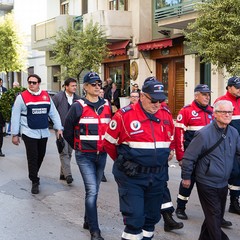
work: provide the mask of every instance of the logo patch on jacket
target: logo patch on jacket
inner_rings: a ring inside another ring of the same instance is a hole
[[[116,120],[111,120],[109,124],[109,128],[112,130],[115,130],[117,128],[117,124]]]
[[[130,125],[131,129],[135,131],[139,130],[141,126],[141,123],[139,121],[135,120],[131,122]]]

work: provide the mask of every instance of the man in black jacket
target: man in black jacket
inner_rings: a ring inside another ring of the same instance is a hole
[[[77,95],[76,96],[77,83],[76,79],[71,78],[69,78],[65,80],[64,85],[65,89],[64,91],[60,91],[58,94],[54,95],[52,99],[57,109],[60,116],[62,125],[64,126],[66,117],[69,109],[73,102],[81,97]],[[65,145],[62,152],[59,154],[61,163],[60,176],[60,180],[66,180],[67,184],[71,184],[73,181],[71,170],[71,165],[70,165],[72,153],[73,150],[69,144],[64,140]]]

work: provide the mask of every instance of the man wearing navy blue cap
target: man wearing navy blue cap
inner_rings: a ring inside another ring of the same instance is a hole
[[[166,99],[163,84],[153,77],[149,77],[144,82],[140,96],[140,100],[136,104],[131,104],[117,111],[113,117],[106,132],[104,143],[105,148],[110,157],[114,160],[113,173],[118,186],[120,210],[124,220],[125,228],[122,234],[122,240],[133,239],[145,240],[153,238],[155,226],[161,218],[160,210],[163,199],[163,195],[168,177],[168,159],[171,148],[170,146],[172,139],[174,127],[172,117],[167,108],[163,107],[161,103]]]
[[[100,90],[102,85],[102,82],[98,74],[94,72],[88,72],[84,77],[83,81],[84,85],[83,87],[86,94],[86,96],[78,100],[72,104],[65,121],[63,134],[65,139],[75,151],[75,158],[84,182],[86,194],[85,199],[85,212],[83,228],[85,229],[89,229],[91,236],[91,240],[105,240],[102,236],[99,227],[97,209],[97,197],[106,162],[107,155],[103,147],[103,140],[107,126],[111,119],[111,109],[108,101],[99,97]]]
[[[209,85],[203,84],[198,84],[194,90],[194,101],[190,104],[185,106],[180,110],[176,120],[175,129],[175,137],[174,135],[175,145],[176,157],[179,162],[180,167],[181,165],[183,156],[186,149],[193,138],[195,132],[211,122],[212,118],[213,110],[211,106],[209,106],[210,96],[211,91],[208,86]],[[177,199],[177,205],[176,214],[178,218],[185,220],[189,219],[186,213],[185,214],[186,205],[190,196],[193,187],[195,182],[193,175],[190,188],[184,188],[180,182],[179,193]]]
[[[226,94],[218,98],[215,102],[219,101],[220,100],[227,100],[231,101],[234,107],[233,113],[232,120],[230,124],[231,125],[237,129],[239,134],[240,134],[240,77],[235,76],[228,79],[227,88],[226,86],[227,91]],[[230,197],[230,201],[229,212],[232,213],[239,214],[240,216],[240,203],[239,205],[240,197],[240,160],[235,159],[233,170],[229,181]]]

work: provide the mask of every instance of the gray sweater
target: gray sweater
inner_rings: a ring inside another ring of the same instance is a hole
[[[200,155],[215,144],[220,138],[223,132],[223,129],[219,128],[215,120],[212,123],[204,127],[200,130],[196,132],[194,137],[184,154],[182,168],[182,179],[186,180],[190,179],[195,167],[195,173],[196,181],[203,184],[207,185],[211,187],[221,188],[226,186],[232,170],[234,159],[236,157],[236,153],[240,155],[240,138],[237,130],[229,125],[227,130],[226,137],[213,151],[201,159],[197,160]]]

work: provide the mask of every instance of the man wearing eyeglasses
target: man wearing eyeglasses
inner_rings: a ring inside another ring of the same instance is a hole
[[[226,100],[231,101],[234,107],[232,119],[230,125],[236,128],[237,129],[239,134],[240,134],[240,78],[236,76],[229,78],[228,81],[226,89],[227,90],[226,94],[218,98],[215,102],[219,101],[220,100]],[[229,180],[230,200],[229,212],[232,213],[239,214],[240,216],[240,202],[239,204],[240,198],[240,159],[235,159],[234,164],[233,170]]]
[[[160,104],[167,98],[164,92],[163,84],[153,77],[149,77],[144,82],[140,96],[140,100],[136,104],[131,104],[119,110],[112,119],[105,135],[104,145],[107,152],[114,161],[113,169],[113,173],[118,186],[120,210],[122,214],[125,228],[122,234],[122,240],[133,239],[152,239],[154,234],[155,225],[159,222],[161,216],[160,212],[165,186],[168,179],[168,159],[170,152],[170,146],[172,139],[174,127],[172,117],[168,110]]]
[[[235,155],[240,153],[240,140],[239,135],[236,129],[228,124],[232,121],[233,106],[230,100],[219,100],[214,105],[214,121],[196,132],[194,137],[190,143],[184,154],[182,162],[182,185],[186,188],[190,188],[193,172],[195,172],[195,177],[199,199],[204,213],[205,218],[202,225],[199,240],[229,240],[228,236],[222,231],[222,220],[224,215],[228,189],[228,180],[232,170]]]
[[[110,103],[105,99],[99,97],[100,90],[102,86],[102,82],[98,74],[94,72],[88,72],[84,77],[83,82],[83,86],[86,96],[73,103],[70,108],[65,121],[64,130],[64,137],[75,151],[75,155],[76,161],[83,179],[86,194],[85,199],[85,211],[83,228],[89,230],[91,235],[91,240],[105,240],[101,235],[101,231],[99,227],[97,208],[97,197],[106,162],[107,155],[103,147],[103,141],[106,129],[111,119],[111,115],[112,115]]]
[[[134,103],[138,102],[138,101],[140,97],[140,92],[136,91],[132,91],[130,94],[130,104],[134,104]]]
[[[28,82],[28,88],[23,92],[17,96],[13,106],[11,122],[12,143],[19,146],[20,140],[20,133],[25,145],[28,163],[29,178],[32,182],[32,188],[31,190],[32,194],[38,194],[39,192],[40,179],[38,173],[44,158],[46,150],[46,146],[48,138],[50,134],[48,126],[49,126],[48,117],[50,117],[54,123],[54,127],[57,131],[57,139],[61,135],[62,137],[62,128],[60,117],[55,106],[47,92],[40,89],[41,79],[37,74],[33,74],[28,76],[27,80]]]

